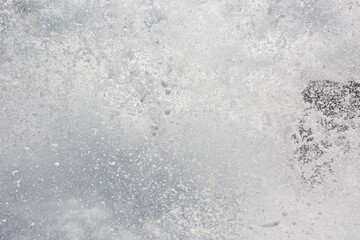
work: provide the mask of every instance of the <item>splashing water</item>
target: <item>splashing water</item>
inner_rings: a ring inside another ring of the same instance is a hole
[[[0,8],[0,239],[298,239],[356,239],[360,236],[359,173],[359,79],[359,29],[360,5],[355,1],[283,1],[187,0],[183,1],[141,0],[137,1],[31,0],[1,0]]]

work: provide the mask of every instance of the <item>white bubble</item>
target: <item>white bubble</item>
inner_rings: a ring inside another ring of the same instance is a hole
[[[156,130],[158,129],[158,125],[154,124],[152,124],[151,123],[150,128]]]
[[[50,149],[54,151],[58,149],[59,145],[57,143],[53,143],[50,145]]]
[[[160,229],[156,229],[152,232],[153,238],[158,239],[161,237],[159,230]]]

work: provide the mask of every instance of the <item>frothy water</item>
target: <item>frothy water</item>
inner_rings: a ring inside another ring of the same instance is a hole
[[[359,29],[360,6],[354,1],[297,1],[289,3],[281,1],[156,1],[127,1],[8,0],[0,2],[0,132],[0,239],[300,239],[359,239],[359,192],[359,95],[357,87],[345,90],[359,82]]]

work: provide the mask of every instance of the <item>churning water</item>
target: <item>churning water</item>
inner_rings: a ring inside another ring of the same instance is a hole
[[[0,239],[124,239],[233,239],[360,240],[360,113],[360,2],[351,0],[286,1],[276,0],[93,0],[0,0]]]

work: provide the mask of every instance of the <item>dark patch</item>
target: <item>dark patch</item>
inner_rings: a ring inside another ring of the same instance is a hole
[[[322,112],[325,116],[332,117],[338,117],[353,118],[357,116],[356,113],[360,108],[360,83],[358,83],[351,81],[346,84],[342,84],[326,80],[324,81],[315,81],[311,82],[307,88],[303,92],[303,98],[305,102],[310,104],[312,108]]]
[[[319,184],[323,184],[327,175],[333,173],[332,163],[338,159],[337,154],[345,154],[350,148],[348,139],[346,139],[345,133],[350,130],[358,127],[360,115],[360,83],[350,81],[347,83],[340,83],[326,80],[324,81],[312,81],[305,89],[302,94],[305,102],[309,105],[304,111],[303,117],[299,120],[299,126],[297,132],[292,136],[297,147],[292,163],[294,168],[296,165],[300,172],[300,180],[311,187]],[[336,150],[336,155],[335,153],[330,154],[331,150]]]

